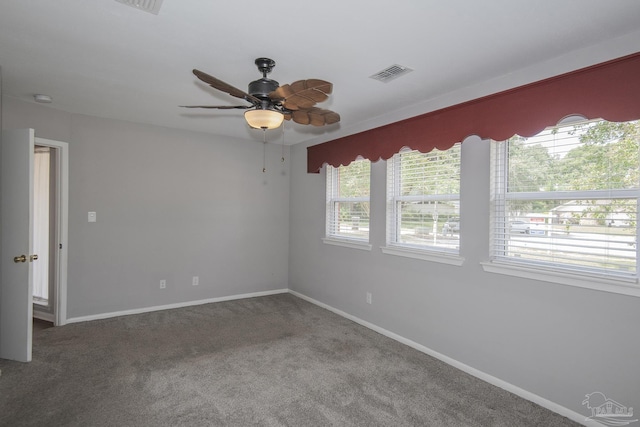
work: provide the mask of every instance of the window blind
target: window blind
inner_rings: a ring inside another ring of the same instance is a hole
[[[387,163],[387,244],[391,246],[404,246],[416,248],[426,248],[457,252],[459,248],[460,143],[445,151],[435,150],[428,153],[405,150],[393,156]]]
[[[327,166],[326,230],[326,237],[361,240],[369,241],[370,203],[370,162],[366,160],[357,160],[349,165],[337,167]]]
[[[493,145],[492,194],[492,259],[608,276],[613,275],[635,279],[637,275],[637,215],[640,192],[639,165],[640,121],[616,123],[599,120],[552,127],[530,138],[515,137]]]

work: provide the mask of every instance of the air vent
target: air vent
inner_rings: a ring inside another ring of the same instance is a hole
[[[163,1],[164,0],[116,0],[116,1],[135,8],[143,11],[151,13],[156,15],[158,14]]]
[[[390,66],[383,70],[370,76],[370,78],[386,83],[401,76],[413,71],[412,69],[407,67],[395,64]]]

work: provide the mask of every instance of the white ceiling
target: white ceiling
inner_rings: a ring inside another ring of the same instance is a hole
[[[111,0],[1,0],[0,5],[0,62],[3,94],[33,102],[33,93],[49,94],[54,100],[50,107],[70,112],[262,141],[262,132],[249,129],[242,116],[242,110],[189,110],[178,107],[185,104],[237,105],[243,102],[199,82],[190,72],[195,67],[245,91],[249,82],[260,77],[253,59],[266,56],[278,63],[269,76],[282,84],[309,78],[318,78],[334,82],[334,95],[318,106],[339,112],[342,122],[322,129],[285,122],[285,144],[307,141],[321,142],[599,62],[640,50],[640,0],[397,0],[392,2],[377,0],[272,1],[252,0],[165,0],[158,15],[147,13]],[[385,84],[368,77],[394,63],[409,67],[415,71]],[[280,130],[267,132],[269,140],[282,140]]]

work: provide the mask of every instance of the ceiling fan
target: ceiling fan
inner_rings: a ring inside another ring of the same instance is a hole
[[[245,118],[250,127],[264,130],[278,128],[284,120],[292,120],[296,123],[304,125],[322,126],[336,123],[340,121],[340,117],[338,113],[314,106],[320,102],[325,101],[332,92],[333,85],[329,82],[317,79],[300,80],[280,86],[277,81],[267,78],[267,74],[275,67],[275,61],[268,58],[256,58],[255,63],[263,77],[249,84],[247,93],[197,69],[193,70],[194,75],[199,79],[214,88],[235,97],[246,100],[252,105],[216,106],[199,105],[191,106],[181,106],[187,108],[229,109],[246,109]]]

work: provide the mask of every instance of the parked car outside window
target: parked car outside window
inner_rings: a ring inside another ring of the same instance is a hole
[[[510,233],[530,234],[531,228],[531,224],[527,222],[523,221],[519,221],[517,220],[515,221],[511,221],[509,224],[509,229]]]
[[[443,226],[443,230],[442,231],[444,235],[452,234],[455,233],[459,233],[460,229],[460,222],[459,218],[455,217],[456,218],[452,218],[446,222]]]

